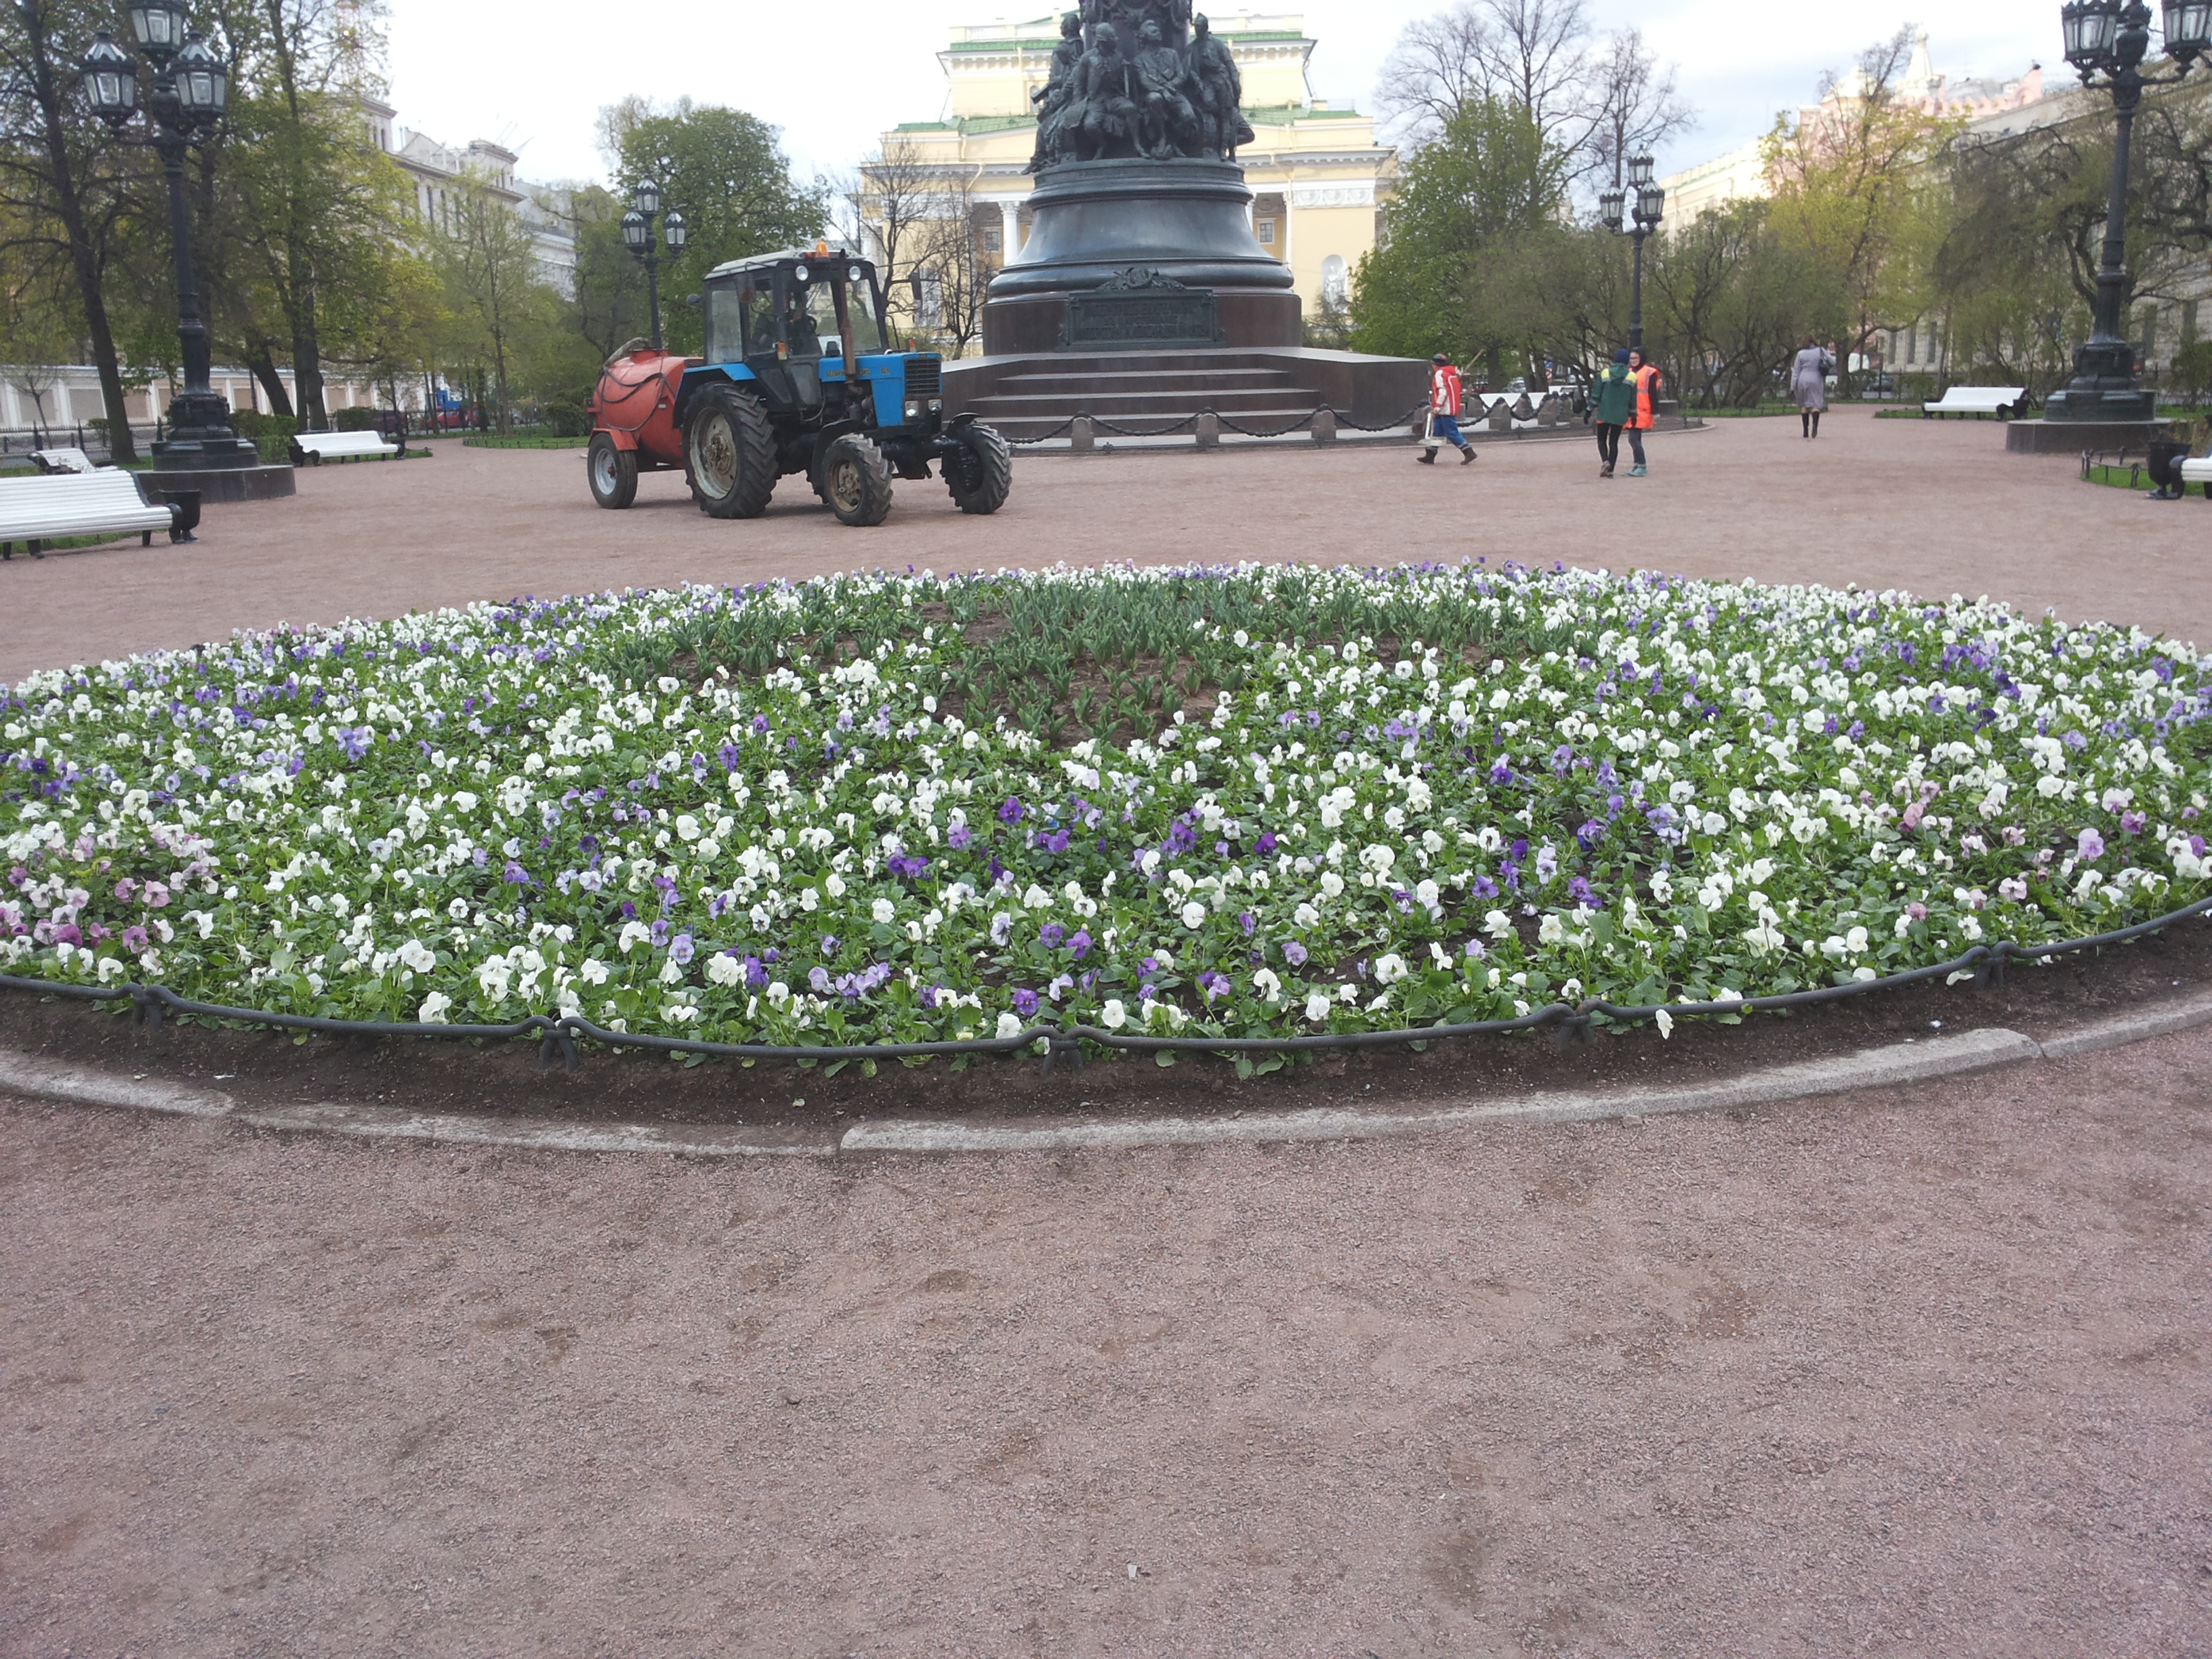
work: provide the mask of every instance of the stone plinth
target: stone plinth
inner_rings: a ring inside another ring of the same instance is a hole
[[[1180,158],[1167,161],[1117,160],[1060,164],[1041,172],[1029,201],[1034,217],[1029,240],[992,280],[984,311],[983,341],[986,356],[1000,356],[1062,350],[1070,295],[1088,294],[1149,273],[1152,281],[1213,291],[1217,337],[1188,342],[1190,347],[1295,347],[1301,343],[1300,307],[1289,269],[1259,246],[1248,216],[1252,198],[1241,167],[1226,161]]]
[[[2123,447],[2142,450],[2152,441],[2167,436],[2172,423],[2163,421],[2059,421],[2041,419],[2010,422],[2007,427],[2006,452],[2014,453],[2057,453],[2079,454],[2085,451],[2113,451]]]
[[[150,490],[198,491],[204,504],[266,500],[293,496],[295,493],[295,469],[289,464],[151,469],[140,475]]]

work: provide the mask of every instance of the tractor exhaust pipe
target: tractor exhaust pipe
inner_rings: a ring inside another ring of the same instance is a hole
[[[842,350],[844,378],[848,390],[856,390],[860,377],[850,325],[845,264],[841,263],[832,276],[833,303]]]

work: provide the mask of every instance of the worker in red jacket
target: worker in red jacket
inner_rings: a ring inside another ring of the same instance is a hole
[[[1424,439],[1424,453],[1418,459],[1423,464],[1434,464],[1440,443],[1449,442],[1460,451],[1462,465],[1475,459],[1475,452],[1461,434],[1457,422],[1462,405],[1462,388],[1460,373],[1445,355],[1439,353],[1431,357],[1431,400],[1427,436]]]
[[[1642,434],[1654,427],[1661,377],[1658,369],[1646,361],[1640,348],[1631,348],[1629,364],[1631,376],[1637,388],[1632,418],[1626,430],[1634,461],[1629,477],[1648,476]]]

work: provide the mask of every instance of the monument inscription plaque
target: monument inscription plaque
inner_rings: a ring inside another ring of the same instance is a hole
[[[1138,349],[1165,345],[1211,347],[1221,342],[1216,295],[1211,289],[1188,286],[1145,267],[1131,267],[1092,289],[1069,294],[1059,347],[1064,350]]]

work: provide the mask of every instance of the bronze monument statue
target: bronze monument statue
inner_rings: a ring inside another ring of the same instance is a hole
[[[1242,76],[1227,46],[1211,33],[1209,21],[1202,13],[1193,20],[1194,36],[1188,52],[1189,73],[1197,92],[1199,141],[1202,149],[1232,161],[1237,147],[1253,141],[1254,132],[1241,113]]]
[[[1072,11],[1063,15],[1060,24],[1061,40],[1054,47],[1045,86],[1030,93],[1039,127],[1033,155],[1024,171],[1033,173],[1062,154],[1066,147],[1061,124],[1072,100],[1077,73],[1085,51],[1081,33],[1083,17],[1080,12]]]
[[[1064,15],[1045,85],[1030,94],[1039,122],[1035,148],[1025,171],[1036,173],[1068,161],[1234,159],[1236,149],[1254,137],[1241,112],[1242,76],[1227,46],[1212,33],[1206,16],[1191,15],[1188,0],[1081,0],[1081,9]]]

